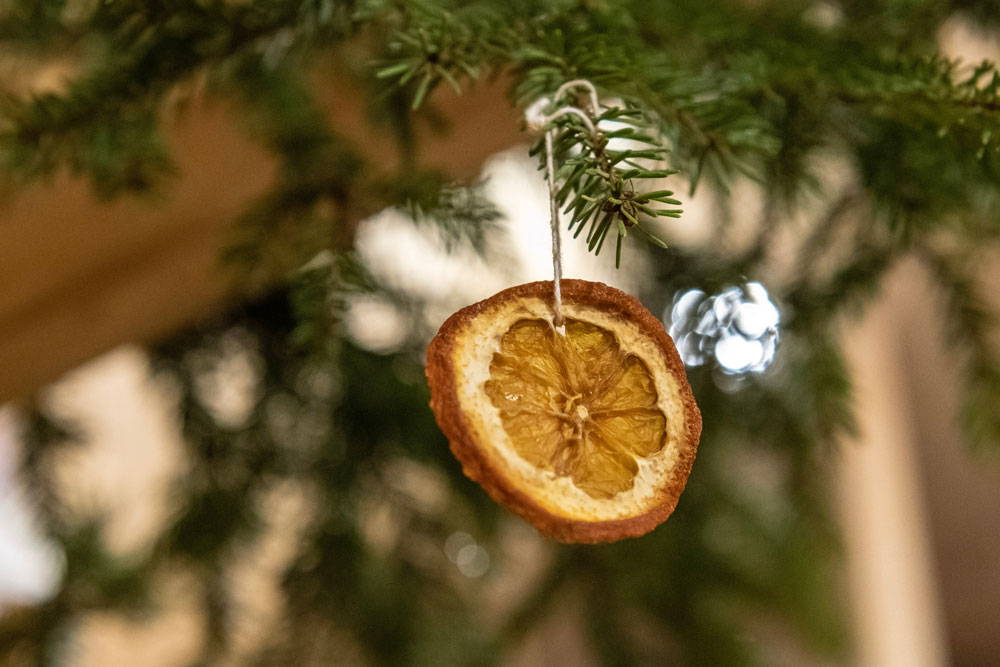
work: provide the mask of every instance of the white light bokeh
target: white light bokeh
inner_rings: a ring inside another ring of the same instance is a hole
[[[359,345],[373,352],[388,353],[396,350],[404,344],[409,333],[409,323],[399,308],[387,300],[373,295],[361,294],[350,298],[345,320],[346,333]]]
[[[489,570],[490,564],[490,559],[487,551],[481,546],[477,544],[468,545],[459,550],[455,562],[456,566],[463,575],[470,578],[477,578],[482,576]]]
[[[723,373],[733,375],[766,370],[774,359],[780,335],[780,314],[761,282],[751,282],[739,287],[728,287],[718,294],[709,297],[703,290],[694,289],[678,292],[664,318],[675,341],[682,359],[689,366],[701,366],[713,357]]]
[[[11,409],[0,406],[0,518],[0,611],[9,606],[42,602],[53,595],[62,577],[65,564],[61,552],[41,534],[33,518],[31,506],[22,490],[15,485],[16,451],[16,427]]]
[[[257,354],[252,336],[246,331],[234,330],[226,333],[209,349],[201,349],[189,354],[184,360],[195,369],[195,389],[198,399],[220,425],[233,429],[241,428],[250,417],[258,399],[258,388],[261,372],[261,361]]]
[[[448,558],[464,576],[471,578],[479,578],[486,574],[490,567],[490,559],[488,551],[476,542],[472,536],[465,532],[457,531],[447,537],[444,547],[445,554]]]

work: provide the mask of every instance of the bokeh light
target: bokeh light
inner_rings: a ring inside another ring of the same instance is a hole
[[[489,570],[490,564],[489,554],[485,548],[476,542],[474,538],[467,533],[459,531],[451,534],[445,541],[444,550],[448,558],[465,577],[476,578],[483,576]]]
[[[765,287],[760,282],[750,282],[740,286],[731,286],[712,296],[699,289],[680,290],[676,293],[665,319],[683,361],[687,366],[701,366],[713,359],[724,373],[732,375],[764,372],[774,360],[780,336],[780,311],[771,300]]]

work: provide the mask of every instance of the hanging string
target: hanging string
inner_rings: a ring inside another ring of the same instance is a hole
[[[561,292],[562,269],[561,262],[561,239],[559,225],[559,208],[556,196],[555,175],[553,153],[553,138],[554,130],[550,129],[545,132],[546,168],[549,194],[550,214],[550,222],[552,238],[552,254],[554,281],[554,325],[558,328],[563,328],[564,322],[562,313]]]
[[[598,100],[596,90],[590,82],[582,79],[568,82],[560,86],[553,98],[542,97],[526,110],[526,117],[529,127],[544,130],[546,169],[550,209],[550,222],[552,238],[553,283],[554,287],[553,304],[554,317],[552,322],[560,333],[565,332],[561,293],[562,263],[559,210],[555,177],[553,142],[556,131],[553,126],[555,120],[568,115],[573,115],[580,119],[592,136],[597,134],[596,127],[588,114],[574,106],[564,106],[547,115],[543,112],[551,105],[553,99],[558,100],[568,91],[574,88],[585,88],[588,93],[591,113],[597,114]]]

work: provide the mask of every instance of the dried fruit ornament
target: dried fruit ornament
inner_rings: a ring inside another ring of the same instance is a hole
[[[427,364],[432,409],[466,475],[481,484],[489,494],[553,538],[568,542],[602,542],[643,535],[670,516],[686,483],[694,459],[702,423],[677,351],[660,322],[633,297],[601,283],[565,279],[562,283],[564,333],[553,322],[553,282],[547,281],[516,286],[456,312],[447,320],[429,346]]]
[[[543,533],[563,542],[604,542],[643,535],[667,519],[675,507],[689,475],[701,431],[701,419],[677,351],[661,322],[634,298],[602,283],[560,279],[557,215],[553,211],[553,251],[556,280],[515,286],[452,314],[428,347],[426,371],[431,391],[431,407],[466,475],[480,484],[495,499],[527,520]],[[549,163],[550,193],[553,169]]]

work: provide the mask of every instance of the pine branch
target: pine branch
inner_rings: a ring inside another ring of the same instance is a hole
[[[106,543],[106,526],[104,517],[97,513],[82,514],[80,508],[67,503],[59,490],[58,476],[54,472],[58,451],[63,448],[83,445],[85,434],[79,425],[38,405],[31,405],[26,413],[22,444],[24,449],[21,459],[20,481],[26,485],[33,512],[40,521],[38,527],[48,540],[50,549],[58,550],[62,568],[59,586],[52,597],[32,608],[6,610],[0,616],[0,661],[32,659],[40,664],[54,661],[57,653],[64,649],[68,628],[83,615],[93,611],[132,613],[148,610],[151,569],[147,560],[112,554]]]
[[[985,61],[969,68],[959,60],[933,56],[913,61],[891,62],[879,68],[868,68],[844,73],[850,80],[834,94],[843,103],[867,107],[873,114],[934,132],[941,138],[951,134],[973,151],[977,159],[1000,152],[1000,132],[996,129],[1000,123],[1000,75],[995,64]]]
[[[280,176],[274,187],[245,210],[236,222],[236,237],[225,251],[224,258],[244,271],[243,278],[250,283],[265,284],[277,277],[283,278],[318,252],[344,244],[347,236],[347,223],[354,211],[357,184],[365,175],[363,158],[340,139],[317,104],[312,93],[292,64],[280,66],[269,65],[261,54],[252,54],[233,62],[219,74],[220,89],[239,100],[247,132],[280,158]]]
[[[66,9],[66,0],[22,0],[18,2],[6,3],[0,10],[0,43],[11,44],[36,50],[51,46],[52,40],[67,32],[64,16]]]
[[[795,275],[800,276],[808,275],[813,269],[834,240],[838,231],[842,228],[843,223],[849,219],[848,212],[862,201],[862,194],[856,187],[850,186],[832,201],[824,213],[813,226],[811,232],[804,239],[798,251],[798,258],[796,264]]]
[[[314,4],[315,12],[303,11],[296,3],[209,6],[192,3],[168,7],[140,2],[100,3],[81,25],[105,47],[64,93],[48,93],[23,100],[9,100],[0,125],[0,165],[28,177],[48,175],[65,165],[78,174],[90,176],[101,194],[110,195],[125,190],[148,190],[170,169],[170,162],[159,134],[159,113],[164,97],[173,86],[200,72],[255,53],[275,54],[274,39],[281,48],[276,53],[293,52],[296,45],[321,40],[334,40],[355,27],[349,5],[338,6],[328,0]]]
[[[877,292],[882,278],[898,256],[901,249],[871,241],[858,248],[857,252],[834,271],[833,275],[824,283],[815,287],[808,285],[808,276],[802,276],[790,289],[785,297],[791,315],[785,326],[806,334],[824,329],[834,317],[843,312],[858,315],[866,304]]]
[[[648,109],[659,120],[661,132],[672,139],[675,149],[675,161],[689,181],[692,195],[706,174],[710,174],[714,184],[725,187],[735,173],[755,179],[761,179],[761,171],[754,160],[774,158],[783,146],[770,119],[760,113],[757,101],[764,85],[737,72],[702,69],[688,69],[662,58],[642,65],[639,69],[648,75],[633,77],[627,87],[635,89],[635,98],[640,106]]]
[[[918,256],[937,279],[945,293],[948,316],[945,320],[948,335],[961,344],[955,348],[965,365],[964,382],[964,398],[961,410],[961,421],[968,444],[977,451],[1000,452],[1000,418],[996,409],[1000,404],[1000,357],[995,346],[995,334],[998,322],[997,316],[980,294],[980,288],[967,273],[967,268],[980,265],[971,256],[959,255],[950,256],[923,248]]]
[[[35,402],[26,409],[23,436],[23,451],[20,462],[20,477],[27,485],[31,496],[36,503],[35,509],[41,514],[46,529],[52,537],[58,539],[71,529],[71,518],[58,495],[52,471],[53,457],[59,450],[69,447],[80,446],[85,434],[80,425],[44,407],[39,402]]]
[[[610,230],[614,229],[617,235],[616,266],[620,266],[622,242],[630,229],[635,229],[651,242],[665,248],[666,244],[646,229],[641,224],[657,216],[679,218],[682,210],[670,207],[681,204],[670,190],[637,190],[634,181],[640,179],[661,179],[677,172],[656,167],[668,151],[648,132],[649,128],[640,111],[633,107],[611,107],[598,114],[587,112],[598,133],[594,137],[576,116],[568,115],[556,120],[558,131],[553,141],[554,162],[558,165],[556,202],[569,217],[568,227],[576,239],[587,228],[586,242],[590,251],[599,255]],[[539,156],[543,169],[545,164],[544,142],[539,141],[530,152]],[[636,144],[640,147],[612,149],[610,143],[615,140]],[[620,129],[605,129],[612,123],[623,125]]]
[[[487,252],[487,238],[490,231],[495,229],[502,215],[495,205],[486,195],[484,189],[485,183],[481,181],[467,185],[455,183],[442,183],[432,176],[405,184],[402,194],[405,200],[403,208],[417,225],[433,224],[440,233],[446,248],[451,250],[460,245],[467,245],[481,255]]]
[[[392,82],[395,86],[408,87],[412,92],[411,108],[415,110],[421,107],[428,94],[442,82],[448,84],[457,94],[462,92],[462,79],[477,80],[483,73],[485,68],[502,53],[501,36],[506,33],[502,14],[475,3],[459,8],[445,8],[429,2],[419,2],[411,0],[398,18],[399,27],[393,31],[386,45],[386,53],[377,66],[375,77]]]
[[[803,424],[818,444],[837,444],[839,436],[857,436],[857,426],[851,377],[840,348],[831,335],[815,332],[799,335],[797,354],[792,353],[792,371],[785,376],[791,386],[786,394],[795,398],[796,404],[788,409],[801,414]]]

